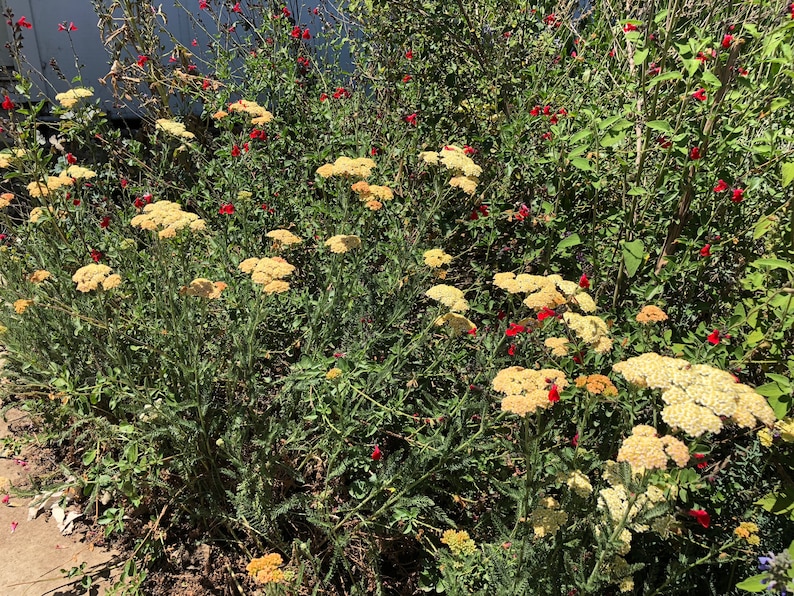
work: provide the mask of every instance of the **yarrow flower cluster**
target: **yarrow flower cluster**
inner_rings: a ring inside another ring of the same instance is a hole
[[[750,428],[759,420],[768,426],[772,426],[777,418],[765,398],[748,386],[737,382],[733,375],[707,365],[693,365],[685,360],[661,356],[655,353],[647,353],[613,365],[613,370],[621,374],[631,383],[639,387],[662,390],[662,399],[666,405],[662,411],[662,419],[673,428],[680,428],[689,435],[697,437],[706,432],[719,433],[723,426],[722,417],[729,418],[741,427]]]
[[[31,299],[17,299],[13,304],[14,309],[17,314],[22,314],[35,302]]]
[[[476,550],[476,543],[470,537],[467,531],[457,531],[449,529],[444,532],[440,541],[449,547],[453,555],[459,556],[472,555]]]
[[[228,113],[239,112],[245,113],[252,117],[251,124],[256,125],[265,124],[273,120],[273,114],[263,107],[259,105],[256,101],[241,99],[236,102],[229,104],[228,109]]]
[[[423,253],[424,263],[429,267],[434,269],[442,267],[449,264],[452,260],[452,256],[448,254],[442,249],[435,248],[426,251]]]
[[[288,277],[295,271],[295,267],[282,258],[278,257],[273,257],[255,258],[246,259],[240,263],[239,269],[245,273],[250,274],[253,282],[257,284],[263,285],[263,291],[268,294],[281,293],[287,291],[290,287],[289,283],[283,280]]]
[[[672,459],[678,467],[682,468],[686,466],[690,458],[688,447],[678,439],[671,436],[659,437],[655,428],[647,425],[637,425],[632,430],[632,434],[624,440],[617,456],[617,462],[628,462],[634,472],[641,473],[646,470],[661,469],[666,469],[668,458]]]
[[[278,568],[284,563],[282,557],[277,553],[272,553],[259,558],[255,558],[247,565],[246,569],[249,574],[258,584],[276,583],[281,583],[285,578],[285,573]]]
[[[551,398],[552,392],[558,392],[566,387],[568,383],[564,372],[554,369],[548,369],[532,370],[517,366],[513,366],[499,371],[492,381],[492,386],[495,391],[507,395],[501,402],[501,409],[522,416],[534,413],[538,408],[545,409],[551,406],[553,402]]]
[[[661,309],[653,305],[646,305],[640,310],[636,316],[637,321],[642,324],[647,324],[655,322],[661,322],[668,319],[668,315]]]
[[[462,291],[455,287],[444,284],[440,284],[432,287],[424,293],[426,296],[445,305],[453,312],[464,312],[469,310],[469,304],[465,299]]]
[[[527,293],[524,304],[537,312],[547,309],[553,309],[566,303],[573,305],[583,312],[594,312],[597,308],[593,298],[576,282],[568,281],[556,274],[545,276],[526,274],[515,274],[511,272],[495,273],[493,280],[494,285],[512,294]]]
[[[465,150],[453,145],[445,145],[440,152],[424,151],[419,154],[420,160],[432,165],[443,165],[454,174],[449,182],[450,186],[459,188],[468,195],[474,194],[483,168],[474,163]]]
[[[544,346],[550,349],[552,355],[562,357],[560,356],[565,356],[569,353],[568,347],[570,343],[566,337],[549,337],[544,340]]]
[[[302,243],[302,239],[286,229],[276,229],[266,233],[265,236],[272,239],[274,243],[274,248],[279,248]]]
[[[190,284],[181,288],[178,294],[211,299],[216,299],[220,297],[222,291],[228,287],[226,283],[218,281],[217,283],[205,278],[197,278],[190,282]]]
[[[567,326],[575,332],[580,339],[591,346],[595,352],[602,354],[608,352],[612,349],[613,343],[612,339],[608,337],[608,329],[605,321],[596,316],[583,316],[572,312],[568,312],[563,314],[563,320]]]
[[[593,491],[592,485],[588,477],[579,470],[574,470],[562,479],[572,492],[582,498],[588,497]]]
[[[759,529],[756,523],[750,522],[741,522],[737,528],[735,528],[734,533],[737,537],[744,539],[748,544],[756,546],[760,544],[760,538],[758,535]]]
[[[187,130],[184,124],[173,120],[160,118],[156,120],[156,127],[158,130],[162,130],[173,136],[186,139],[191,139],[195,138],[195,135]]]
[[[786,442],[790,443],[794,442],[794,418],[788,417],[781,420],[776,420],[772,429],[766,428],[762,428],[758,433],[758,437],[760,442],[763,446],[768,448],[772,446],[775,438],[779,438]]]
[[[158,237],[162,239],[175,237],[177,232],[184,228],[188,228],[192,231],[200,231],[206,229],[206,222],[193,213],[184,212],[179,204],[170,201],[162,200],[145,205],[142,213],[132,218],[130,226],[152,231],[159,230]]]
[[[474,323],[464,316],[453,312],[451,312],[439,317],[435,321],[435,326],[443,326],[444,324],[448,324],[452,330],[454,335],[459,335],[462,333],[470,333],[477,329]]]
[[[351,158],[343,156],[336,159],[333,164],[327,163],[317,169],[316,173],[323,178],[335,177],[337,176],[351,178],[361,178],[365,179],[369,177],[372,171],[376,166],[375,161],[369,158]]]
[[[612,382],[607,376],[599,374],[594,374],[587,376],[581,376],[577,378],[575,382],[576,386],[580,388],[584,387],[590,393],[595,395],[616,396],[618,393],[617,389]]]
[[[342,254],[358,248],[361,246],[361,241],[359,237],[355,235],[334,235],[323,243],[335,254]]]
[[[565,511],[560,510],[558,502],[552,497],[547,497],[540,500],[539,506],[532,511],[529,518],[529,522],[533,529],[535,538],[541,538],[555,534],[561,527],[567,523],[568,515]]]
[[[98,289],[100,285],[105,290],[109,290],[119,286],[121,283],[121,277],[117,274],[111,274],[112,269],[108,266],[103,264],[92,263],[78,269],[72,277],[72,279],[77,285],[76,289],[81,292],[86,293]]]
[[[53,276],[49,271],[45,270],[35,270],[28,278],[29,281],[35,284],[39,284],[44,282],[44,281],[49,278]]]
[[[56,94],[55,99],[58,102],[65,108],[69,109],[76,105],[80,99],[90,97],[94,94],[90,89],[82,88],[75,88],[65,92]]]
[[[379,185],[370,185],[364,180],[360,180],[352,185],[351,189],[357,194],[362,202],[371,210],[378,210],[383,206],[381,201],[388,201],[393,199],[393,190],[387,186]]]

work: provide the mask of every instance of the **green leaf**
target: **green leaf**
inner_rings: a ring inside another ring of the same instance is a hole
[[[754,268],[767,267],[771,269],[784,269],[790,272],[794,273],[794,264],[784,260],[773,258],[761,258],[763,259],[758,259],[749,264]]]
[[[569,141],[572,145],[578,142],[591,136],[593,131],[586,129],[578,132],[571,137]]]
[[[752,592],[761,592],[766,591],[767,585],[760,582],[762,579],[767,578],[767,574],[758,574],[750,577],[737,584],[736,587],[745,591]]]
[[[770,113],[773,112],[790,104],[790,100],[782,97],[776,97],[772,102],[770,108]]]
[[[782,394],[778,396],[771,396],[766,399],[779,421],[780,420],[784,419],[787,415],[792,406],[793,401],[790,393],[786,394]],[[794,512],[792,515],[792,519],[794,519]]]
[[[781,171],[782,187],[785,188],[789,186],[794,179],[794,162],[788,162],[781,165]]]
[[[720,88],[722,85],[721,81],[710,71],[704,71],[702,77],[703,82],[708,85],[714,88]]]
[[[592,171],[593,168],[589,161],[585,158],[579,157],[575,157],[570,160],[572,165],[578,169],[585,171]]]
[[[640,64],[644,63],[648,55],[649,51],[647,48],[642,50],[637,50],[634,55],[634,60],[635,64]]]
[[[745,341],[748,345],[752,346],[756,345],[762,341],[764,337],[764,333],[760,330],[756,329],[746,336]]]
[[[645,249],[642,241],[638,239],[633,241],[624,243],[622,247],[622,251],[623,259],[627,274],[629,278],[633,277],[636,273],[643,261]]]
[[[657,130],[663,132],[672,133],[673,130],[670,124],[665,120],[655,120],[647,122],[647,127],[653,130]]]
[[[626,134],[622,132],[617,134],[608,134],[603,137],[600,142],[601,146],[606,148],[614,146],[619,144],[626,138]]]
[[[662,82],[672,80],[679,80],[683,79],[683,74],[678,71],[672,71],[663,73],[651,79],[648,83],[648,87],[652,87]],[[695,61],[698,66],[699,62]]]
[[[775,222],[767,216],[764,216],[755,224],[753,234],[753,239],[756,240],[763,236],[771,229]]]
[[[767,511],[776,515],[787,515],[794,519],[794,493],[790,494],[786,491],[780,494],[771,492],[754,503],[760,506]]]
[[[556,251],[560,251],[567,248],[581,244],[581,239],[578,234],[575,233],[563,239],[556,247]]]
[[[612,125],[623,117],[620,115],[616,115],[608,118],[598,123],[599,130],[605,130],[612,127]]]

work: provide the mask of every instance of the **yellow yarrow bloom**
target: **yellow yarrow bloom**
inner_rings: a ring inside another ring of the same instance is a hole
[[[566,512],[559,510],[559,504],[553,497],[547,497],[542,499],[539,506],[531,512],[529,522],[532,526],[536,538],[542,538],[556,533],[561,527],[567,523],[568,517]]]
[[[28,278],[32,283],[37,284],[41,283],[52,276],[50,272],[46,270],[37,270],[31,274]]]
[[[588,497],[592,493],[593,488],[588,477],[579,470],[572,470],[564,479],[565,482],[569,489],[582,498]]]
[[[361,241],[359,237],[355,235],[336,235],[326,240],[324,244],[332,251],[337,254],[342,254],[354,249],[361,247]]]
[[[108,290],[117,287],[121,282],[120,276],[116,274],[111,274],[111,268],[103,264],[92,263],[77,270],[71,279],[77,284],[77,290],[85,293],[97,289],[101,285],[103,289]]]
[[[158,130],[162,130],[173,136],[186,139],[192,139],[196,137],[193,133],[188,131],[183,123],[168,119],[161,118],[156,120],[156,127]]]
[[[341,369],[334,367],[327,371],[325,378],[328,380],[334,380],[342,376],[343,372]]]
[[[66,171],[66,173],[70,178],[77,179],[88,179],[96,177],[97,174],[93,171],[87,168],[81,166],[75,165],[70,165]]]
[[[471,555],[476,551],[476,544],[470,537],[467,531],[457,531],[449,529],[445,531],[441,539],[441,542],[449,547],[451,552],[456,556]]]
[[[668,315],[661,309],[653,305],[646,305],[640,310],[636,316],[637,321],[642,324],[648,324],[654,322],[661,322],[668,319]]]
[[[0,209],[4,209],[4,208],[8,207],[14,198],[14,193],[2,193],[0,196]]]
[[[475,194],[478,183],[478,179],[470,176],[455,176],[450,179],[449,184],[450,186],[459,188],[466,194],[470,195]]]
[[[154,231],[159,229],[158,235],[160,239],[176,237],[177,231],[186,228],[195,231],[204,230],[205,222],[194,213],[184,212],[179,204],[170,201],[162,200],[144,206],[142,213],[132,218],[129,225],[146,230]]]
[[[566,356],[568,353],[568,347],[570,344],[567,338],[561,337],[551,337],[544,340],[544,346],[550,349],[553,356]]]
[[[65,92],[56,94],[55,99],[58,102],[65,108],[72,108],[80,99],[90,97],[94,94],[90,89],[82,88],[75,88]]]
[[[372,170],[376,167],[376,163],[371,158],[351,158],[342,156],[338,158],[333,164],[325,164],[316,170],[317,174],[323,178],[327,178],[335,176],[368,178]]]
[[[448,264],[452,261],[452,256],[447,254],[443,249],[436,248],[425,251],[423,254],[424,261],[427,266],[433,268],[438,268]]]
[[[17,299],[13,304],[16,314],[23,314],[34,302],[32,299]]]
[[[259,558],[255,558],[247,565],[246,569],[250,576],[259,584],[275,583],[279,583],[283,581],[285,577],[284,572],[278,568],[283,564],[282,556],[276,553],[272,553]]]
[[[210,299],[216,299],[220,297],[222,291],[227,288],[227,284],[223,282],[214,282],[205,278],[197,278],[190,282],[190,284],[181,288],[178,294],[196,297],[200,297]]]
[[[632,435],[626,438],[618,452],[617,462],[626,462],[630,464],[634,472],[641,473],[646,470],[661,469],[666,469],[668,457],[673,459],[678,467],[683,467],[689,462],[689,449],[679,440],[670,436],[658,437],[655,428],[647,425],[636,425],[632,431]]]
[[[738,527],[734,530],[734,534],[738,537],[744,539],[749,545],[760,545],[760,538],[758,535],[759,529],[756,523],[750,522],[741,522]]]
[[[238,112],[242,112],[254,117],[252,124],[258,125],[268,123],[273,119],[273,115],[267,110],[255,101],[251,100],[240,99],[236,102],[229,104],[228,109],[228,113]]]
[[[582,387],[586,388],[588,392],[596,395],[615,396],[618,394],[617,389],[609,378],[604,375],[594,374],[595,375],[581,376],[576,379],[576,386],[582,388]]]
[[[501,410],[521,416],[534,413],[538,408],[543,409],[550,407],[552,403],[549,399],[549,393],[552,387],[556,385],[558,391],[562,391],[568,384],[564,372],[554,369],[545,369],[535,370],[514,366],[499,371],[492,381],[492,386],[495,391],[506,394],[501,403]]]
[[[445,305],[453,312],[466,312],[469,308],[469,304],[465,299],[462,291],[452,286],[444,284],[440,284],[432,287],[424,293],[426,296]]]
[[[278,229],[270,231],[266,235],[266,237],[273,239],[276,246],[288,246],[294,244],[300,244],[303,240],[286,229]]]
[[[464,316],[456,313],[448,313],[445,315],[437,318],[435,322],[435,326],[441,326],[447,324],[452,328],[454,336],[464,333],[474,330],[477,327],[471,321]]]

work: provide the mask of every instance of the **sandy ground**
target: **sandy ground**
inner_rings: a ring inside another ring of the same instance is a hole
[[[49,479],[57,468],[54,462],[49,462],[35,446],[26,446],[17,455],[15,447],[30,425],[25,413],[11,408],[0,421],[0,500],[9,495],[8,503],[0,503],[0,596],[36,596],[103,595],[110,582],[101,579],[118,573],[118,554],[93,545],[88,537],[82,533],[79,521],[73,535],[62,535],[48,507],[34,520],[28,522],[28,507],[33,497],[33,480],[46,474]],[[61,571],[79,567],[82,563],[86,563],[85,570],[94,580],[94,586],[88,590],[80,586],[81,573],[70,579]]]

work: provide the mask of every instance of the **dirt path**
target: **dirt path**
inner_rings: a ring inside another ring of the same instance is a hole
[[[111,570],[118,570],[114,560],[118,554],[93,545],[88,537],[77,527],[72,535],[63,536],[49,507],[59,499],[53,497],[36,518],[28,522],[28,508],[35,495],[36,479],[45,475],[49,477],[58,470],[54,462],[48,460],[46,451],[28,445],[17,454],[17,447],[24,434],[32,429],[26,413],[11,409],[0,422],[0,500],[9,502],[0,504],[0,596],[35,596],[102,595],[110,584],[107,579],[96,581],[98,577],[109,578]],[[84,573],[94,578],[93,586],[89,589],[79,585]],[[83,571],[68,579],[61,570],[71,570],[85,564]]]

